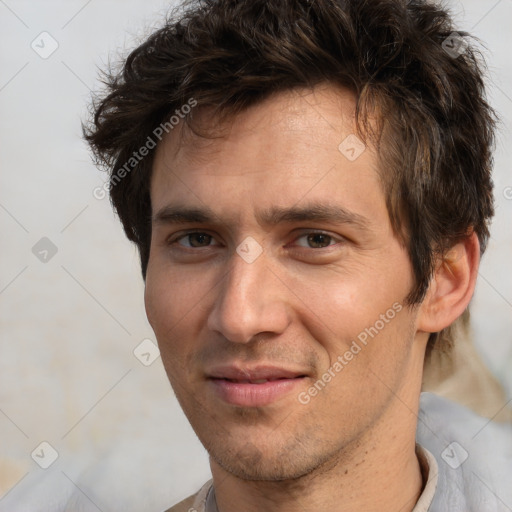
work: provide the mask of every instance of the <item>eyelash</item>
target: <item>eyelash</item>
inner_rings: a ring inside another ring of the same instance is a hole
[[[318,251],[322,249],[326,249],[343,242],[343,238],[340,236],[336,236],[324,231],[311,230],[303,233],[294,239],[295,242],[300,239],[312,235],[322,235],[330,238],[330,242],[335,242],[330,244],[325,247],[318,248],[302,246],[298,246],[302,249],[310,249]],[[186,250],[209,249],[211,245],[200,247],[183,246],[178,243],[181,240],[191,236],[192,235],[208,235],[212,240],[216,240],[214,236],[206,231],[199,231],[190,231],[168,239],[167,244],[170,246],[177,244],[178,245]]]

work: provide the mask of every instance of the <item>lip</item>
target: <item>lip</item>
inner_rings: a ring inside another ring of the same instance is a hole
[[[217,396],[229,404],[244,407],[261,407],[272,403],[290,393],[301,385],[307,374],[300,370],[293,370],[270,366],[245,367],[237,366],[225,366],[212,369],[208,375],[208,381]],[[266,382],[253,382],[266,380]]]
[[[301,376],[306,376],[306,371],[287,369],[275,366],[267,365],[260,365],[251,367],[247,367],[236,365],[225,365],[212,368],[207,374],[209,378],[224,379],[236,381],[251,381],[265,379],[269,380],[286,379],[292,379]]]

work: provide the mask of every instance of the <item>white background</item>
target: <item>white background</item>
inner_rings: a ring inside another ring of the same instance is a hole
[[[0,277],[1,338],[0,353],[0,496],[0,510],[16,510],[11,503],[26,503],[38,495],[38,484],[83,496],[84,510],[119,510],[120,503],[131,503],[131,510],[159,510],[196,490],[209,476],[206,454],[183,417],[168,383],[159,358],[147,368],[134,357],[133,350],[144,338],[155,339],[144,313],[143,286],[136,248],[127,242],[107,200],[96,200],[91,192],[106,179],[93,165],[81,135],[80,121],[85,118],[91,90],[98,88],[97,66],[103,67],[109,55],[122,55],[155,26],[171,5],[161,0],[74,0],[46,1],[0,0],[1,55],[0,60],[0,227],[2,234]],[[498,141],[495,176],[496,215],[489,247],[483,261],[472,311],[476,345],[481,356],[512,398],[512,277],[510,270],[512,250],[512,188],[507,200],[505,190],[512,185],[512,69],[511,0],[491,1],[451,1],[460,30],[469,30],[486,43],[490,77],[489,97],[502,119]],[[50,469],[43,470],[31,459],[31,453],[43,440],[51,444],[60,455]],[[46,30],[60,46],[49,58],[43,59],[30,47],[33,40]],[[59,252],[45,264],[32,253],[32,248],[42,237],[49,237]]]

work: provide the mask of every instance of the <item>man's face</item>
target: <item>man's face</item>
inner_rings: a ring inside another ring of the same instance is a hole
[[[157,337],[166,372],[185,414],[215,463],[241,478],[275,480],[300,477],[365,443],[370,446],[395,425],[382,426],[419,393],[422,359],[415,327],[416,312],[403,303],[414,282],[407,252],[393,234],[377,169],[377,156],[369,146],[354,160],[360,150],[350,139],[338,149],[341,142],[354,132],[352,95],[328,86],[309,91],[282,93],[236,116],[222,137],[205,140],[189,133],[183,140],[174,132],[158,146],[151,186],[153,228],[145,295],[147,315]],[[200,112],[200,120],[207,122],[207,112]]]

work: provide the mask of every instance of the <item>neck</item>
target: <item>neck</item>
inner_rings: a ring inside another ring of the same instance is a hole
[[[249,481],[238,478],[225,470],[211,458],[211,467],[217,504],[219,512],[253,512],[264,510],[271,512],[294,512],[298,510],[309,512],[325,509],[334,512],[354,512],[363,510],[367,512],[411,512],[420,496],[423,485],[420,467],[415,450],[415,437],[419,397],[419,393],[411,398],[410,391],[395,400],[373,429],[331,460],[308,475],[289,481]]]

